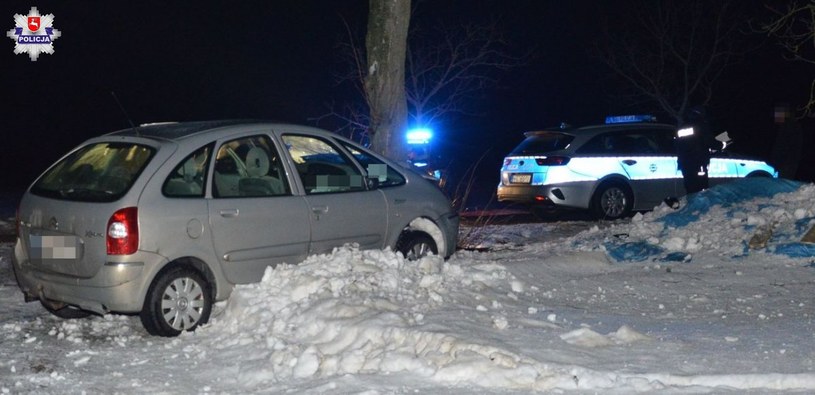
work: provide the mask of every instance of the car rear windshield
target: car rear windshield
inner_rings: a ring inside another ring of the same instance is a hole
[[[152,157],[155,150],[148,146],[130,143],[108,143],[91,144],[80,148],[61,160],[47,171],[32,187],[31,192],[37,195],[65,200],[93,202],[111,202],[119,199],[128,191]]]
[[[531,155],[537,155],[565,149],[573,140],[574,136],[568,134],[551,132],[545,133],[537,133],[530,135],[517,146],[510,154],[514,156]]]

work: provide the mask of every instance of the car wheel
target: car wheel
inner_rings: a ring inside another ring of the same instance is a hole
[[[52,314],[60,318],[65,319],[80,319],[85,318],[91,315],[92,313],[88,311],[79,309],[65,305],[59,308],[54,308],[53,306],[46,302],[41,301],[41,305],[48,311]]]
[[[140,317],[145,329],[152,335],[171,337],[179,335],[182,331],[191,331],[208,321],[212,307],[211,287],[198,272],[187,267],[175,267],[159,274],[153,282],[148,291]]]
[[[412,231],[406,233],[401,236],[399,241],[396,246],[396,250],[402,253],[403,256],[408,260],[417,260],[430,254],[438,255],[438,250],[435,241],[427,233]]]
[[[630,215],[633,205],[633,194],[630,188],[623,182],[605,182],[599,186],[592,199],[592,210],[594,215],[599,219],[615,220]]]

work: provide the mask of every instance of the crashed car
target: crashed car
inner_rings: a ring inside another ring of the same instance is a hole
[[[653,116],[622,116],[609,118],[606,124],[575,128],[564,127],[524,133],[526,138],[503,160],[497,192],[498,201],[528,204],[534,209],[568,208],[588,210],[600,219],[615,220],[629,215],[634,211],[650,211],[666,199],[685,195],[681,171],[677,167],[677,158],[673,142],[678,132],[676,126],[652,122]],[[777,177],[778,173],[773,167],[760,160],[737,155],[724,149],[714,153],[708,169],[710,186],[743,177]]]
[[[447,258],[455,251],[459,220],[449,201],[435,184],[338,135],[314,128],[287,124],[227,121],[143,125],[93,138],[74,149],[45,171],[24,193],[18,211],[18,235],[13,256],[13,271],[27,301],[40,301],[47,310],[63,318],[78,318],[92,313],[138,313],[146,330],[153,335],[174,336],[207,323],[213,303],[227,299],[235,285],[260,281],[267,267],[282,263],[297,264],[311,254],[327,253],[344,244],[356,244],[362,249],[394,249],[412,260],[433,253]]]

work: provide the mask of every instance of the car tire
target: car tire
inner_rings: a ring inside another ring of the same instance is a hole
[[[599,186],[592,198],[591,211],[597,219],[614,220],[626,217],[630,215],[633,207],[633,194],[629,186],[622,182],[618,181],[606,181]]]
[[[41,301],[41,305],[48,311],[55,316],[64,319],[82,319],[87,317],[91,315],[92,313],[88,311],[79,309],[72,307],[66,305],[60,308],[55,308],[45,302]]]
[[[407,260],[414,261],[431,254],[438,255],[438,249],[436,243],[431,236],[423,232],[411,231],[403,234],[397,243],[396,250],[401,253]]]
[[[208,321],[212,308],[212,294],[210,285],[199,272],[188,267],[178,266],[162,272],[154,280],[149,289],[140,316],[143,326],[152,335],[170,337],[179,335],[182,331],[192,331]]]

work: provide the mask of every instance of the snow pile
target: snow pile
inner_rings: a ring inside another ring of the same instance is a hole
[[[575,237],[573,243],[577,248],[587,250],[604,249],[615,262],[638,262],[648,260],[662,262],[689,262],[698,254],[715,254],[722,258],[737,259],[752,254],[778,254],[793,258],[810,258],[815,256],[815,246],[798,241],[815,223],[815,185],[803,185],[793,181],[765,178],[751,178],[720,185],[682,199],[682,209],[676,211],[664,205],[657,207],[653,212],[635,215],[629,223],[615,224],[601,232],[596,229]]]
[[[662,207],[628,221],[547,223],[484,227],[482,243],[487,252],[459,251],[446,262],[435,256],[411,263],[390,251],[360,251],[350,245],[302,262],[268,269],[261,283],[237,286],[228,301],[218,304],[208,325],[175,338],[150,337],[134,315],[109,315],[80,320],[62,320],[48,314],[38,303],[24,303],[9,268],[11,243],[0,244],[0,393],[412,393],[525,393],[533,391],[569,393],[758,393],[815,390],[812,270],[799,259],[780,255],[780,246],[794,244],[813,222],[815,186],[803,185],[789,191],[714,202],[714,196],[736,196],[715,187],[698,196],[708,203],[686,202],[685,211]],[[616,264],[614,247],[630,261],[644,258],[635,264]],[[671,215],[694,217],[683,225],[669,225]],[[769,235],[765,244],[752,242],[757,233]]]
[[[218,353],[239,361],[237,382],[247,390],[265,388],[279,381],[358,374],[388,374],[401,372],[443,382],[462,383],[501,388],[553,388],[563,381],[570,382],[572,376],[551,371],[537,362],[496,346],[478,344],[469,339],[426,327],[424,321],[425,314],[451,302],[467,291],[483,292],[485,288],[504,288],[522,291],[524,286],[500,265],[488,264],[465,267],[432,256],[417,262],[408,262],[390,251],[362,251],[348,247],[335,250],[331,255],[314,256],[299,265],[280,265],[267,271],[261,283],[236,288],[223,314],[200,332]],[[494,330],[507,328],[506,317],[494,316]]]

